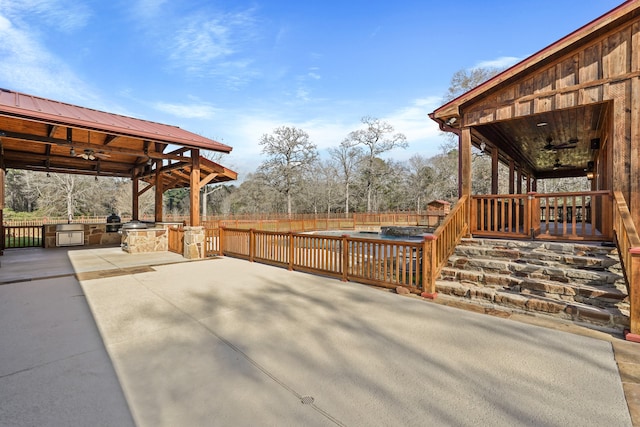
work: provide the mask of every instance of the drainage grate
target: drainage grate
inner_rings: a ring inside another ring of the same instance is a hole
[[[314,398],[311,396],[303,396],[301,399],[301,403],[304,404],[311,404],[314,402]]]

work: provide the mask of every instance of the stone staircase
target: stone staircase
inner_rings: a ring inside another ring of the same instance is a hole
[[[506,308],[511,311],[551,316],[580,323],[587,323],[600,328],[621,330],[629,326],[629,307],[626,287],[616,247],[597,244],[568,243],[470,238],[462,240],[444,268],[436,285],[438,293],[466,299],[486,306]]]

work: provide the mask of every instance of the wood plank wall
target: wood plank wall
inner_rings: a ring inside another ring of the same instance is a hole
[[[578,48],[544,67],[526,74],[522,78],[476,102],[466,106],[462,112],[464,126],[472,126],[534,114],[607,101],[611,101],[611,122],[604,128],[602,141],[608,148],[600,151],[601,160],[607,161],[611,177],[602,177],[598,184],[599,189],[609,189],[622,191],[629,205],[632,216],[636,223],[640,222],[640,17]]]

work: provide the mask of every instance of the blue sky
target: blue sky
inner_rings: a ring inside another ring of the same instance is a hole
[[[243,175],[254,170],[261,161],[259,137],[284,124],[304,129],[321,152],[340,143],[350,131],[358,129],[363,115],[384,119],[406,135],[410,148],[389,153],[388,157],[401,161],[418,152],[428,157],[437,153],[443,138],[427,115],[439,106],[452,76],[457,70],[490,65],[510,65],[530,55],[622,3],[618,0],[522,0],[502,1],[460,0],[454,3],[431,0],[364,1],[358,0],[255,1],[171,0],[0,0],[0,87],[70,103],[174,125],[217,140],[235,148],[222,162]]]

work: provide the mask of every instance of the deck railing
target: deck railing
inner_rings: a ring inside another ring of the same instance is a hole
[[[640,336],[640,238],[630,214],[629,210],[623,195],[621,192],[614,192],[613,227],[615,242],[618,248],[627,285],[630,305],[630,333]]]
[[[543,239],[590,240],[611,240],[611,191],[594,191],[592,192],[577,192],[542,194],[535,193],[512,195],[474,195],[471,199],[471,231],[472,235],[508,238],[520,238],[529,237]]]
[[[469,200],[467,196],[463,196],[458,201],[449,214],[438,228],[434,232],[431,236],[426,237],[425,251],[424,255],[426,262],[423,266],[423,272],[425,284],[425,291],[428,295],[435,295],[436,285],[436,281],[442,269],[447,263],[449,258],[453,253],[457,245],[461,240],[469,231]]]
[[[28,226],[6,226],[2,227],[3,233],[3,240],[0,244],[0,249],[36,247],[43,247],[44,243],[44,226],[40,225],[34,226],[30,225]]]
[[[295,270],[335,277],[347,281],[352,281],[390,288],[404,286],[414,293],[419,293],[425,290],[423,279],[423,267],[422,262],[429,240],[414,242],[359,238],[346,235],[336,236],[255,230],[219,228],[218,249],[215,253],[273,265]]]

